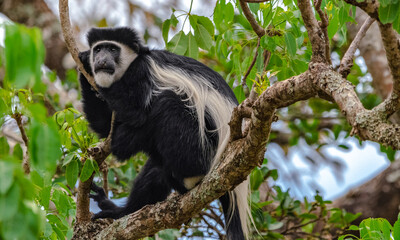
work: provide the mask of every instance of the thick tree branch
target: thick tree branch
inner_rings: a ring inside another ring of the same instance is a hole
[[[343,113],[346,117],[348,122],[353,126],[352,134],[357,134],[363,140],[369,140],[381,143],[394,149],[400,149],[400,127],[396,125],[392,125],[387,122],[386,114],[382,114],[378,106],[371,110],[366,110],[363,106],[354,90],[354,86],[349,82],[341,77],[339,73],[331,70],[328,66],[321,64],[310,64],[311,73],[317,81],[317,86],[327,94],[331,95]]]
[[[241,114],[233,114],[231,123],[241,122],[241,117],[250,115],[248,130],[244,136],[237,128],[241,128],[241,124],[231,124],[232,132],[235,136],[227,146],[220,160],[198,186],[183,195],[172,195],[166,200],[153,205],[148,205],[136,212],[115,221],[109,226],[104,229],[97,235],[97,239],[136,239],[151,235],[163,229],[170,228],[179,228],[181,224],[186,222],[210,203],[245,180],[253,168],[263,161],[267,141],[276,109],[288,106],[296,102],[318,96],[335,101],[353,128],[353,133],[357,133],[362,139],[369,139],[392,147],[400,150],[400,127],[388,124],[384,115],[376,108],[372,110],[364,109],[354,90],[354,86],[346,80],[342,78],[340,74],[332,70],[327,60],[324,34],[315,17],[309,0],[299,0],[299,6],[311,43],[313,51],[312,59],[307,72],[284,81],[273,84],[251,104],[251,112],[248,105],[242,105],[238,107],[244,109]],[[244,13],[249,20],[256,33],[260,37],[266,34],[264,29],[258,25],[244,0],[239,1]],[[92,180],[82,183],[81,195],[87,191],[87,183]],[[104,148],[109,151],[110,136],[104,143]],[[96,159],[101,159],[98,154],[95,152],[90,154]],[[105,158],[110,152],[106,152]]]
[[[186,222],[194,215],[200,211],[212,201],[222,195],[227,191],[232,190],[246,178],[253,168],[263,161],[264,157],[266,143],[268,139],[272,120],[276,108],[287,106],[295,102],[312,97],[317,95],[316,89],[312,87],[312,82],[308,78],[309,74],[302,74],[288,80],[274,84],[263,93],[254,104],[249,131],[246,137],[229,143],[220,161],[203,180],[202,183],[185,195],[178,195],[161,202],[154,205],[149,205],[134,213],[118,220],[102,231],[97,237],[99,239],[135,239],[154,234],[159,231],[166,228],[179,228],[182,223]]]
[[[400,107],[400,63],[398,60],[400,56],[399,36],[393,28],[392,24],[382,24],[379,19],[378,13],[379,3],[378,1],[368,1],[360,3],[356,1],[352,0],[344,0],[348,3],[361,8],[362,9],[373,18],[377,20],[380,29],[381,35],[385,49],[389,67],[391,71],[393,79],[393,87],[391,95],[382,103],[376,108],[376,112],[380,112],[381,116],[386,119],[396,112]]]
[[[378,10],[379,4],[378,0],[361,1],[355,0],[344,0],[345,2],[354,6],[356,6],[362,9],[373,18],[379,21],[379,17]]]
[[[365,20],[365,21],[352,42],[341,61],[339,69],[339,73],[345,78],[347,78],[347,76],[350,72],[351,68],[353,65],[353,59],[355,52],[357,49],[361,41],[364,37],[369,28],[374,21],[374,19],[369,17]]]
[[[327,13],[321,10],[321,8],[322,0],[314,0],[314,6],[321,20],[319,23],[319,27],[320,26],[324,36],[325,42],[325,52],[326,60],[328,64],[332,64],[330,54],[330,44],[327,27],[328,27],[329,23],[329,21]]]
[[[392,74],[393,80],[393,86],[391,95],[379,106],[382,111],[386,113],[388,117],[398,110],[399,110],[400,106],[400,55],[399,36],[393,28],[391,24],[383,24],[378,21],[378,25],[380,29],[384,47],[385,47],[386,55],[388,60],[388,64]]]
[[[315,16],[311,5],[308,0],[298,0],[298,4],[303,20],[305,26],[311,43],[312,49],[312,57],[311,62],[327,62],[326,58],[325,47],[325,40],[323,32]]]

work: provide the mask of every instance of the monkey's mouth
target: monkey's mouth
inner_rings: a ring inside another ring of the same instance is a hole
[[[97,68],[95,71],[95,73],[99,73],[102,72],[107,73],[111,75],[114,74],[115,70],[112,68]]]

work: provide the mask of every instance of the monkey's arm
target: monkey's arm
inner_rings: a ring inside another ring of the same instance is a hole
[[[107,137],[111,127],[111,122],[112,112],[107,103],[107,102],[100,98],[98,96],[96,92],[89,83],[82,73],[80,73],[79,76],[83,101],[83,108],[86,118],[89,123],[91,128],[98,134],[101,139]],[[86,71],[92,76],[91,66],[90,68],[89,59],[90,51],[79,52],[79,57],[83,64]]]

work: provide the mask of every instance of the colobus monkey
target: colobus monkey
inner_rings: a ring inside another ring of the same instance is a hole
[[[94,28],[89,31],[87,37],[90,50],[81,52],[79,56],[87,72],[93,75],[99,90],[99,96],[94,92],[84,76],[80,74],[84,111],[91,128],[103,138],[107,136],[110,130],[112,110],[116,112],[111,146],[112,152],[119,160],[125,160],[142,150],[149,158],[134,182],[128,201],[124,207],[118,207],[107,199],[102,188],[93,185],[92,190],[96,193],[90,196],[97,202],[102,211],[94,215],[93,219],[102,218],[111,218],[116,219],[136,211],[148,204],[152,204],[164,200],[173,189],[182,194],[195,187],[208,172],[211,167],[219,158],[229,139],[229,129],[228,124],[233,109],[238,103],[231,89],[220,75],[203,64],[191,58],[176,55],[164,50],[151,50],[142,44],[134,29],[124,28]],[[247,234],[247,214],[249,210],[247,200],[247,184],[243,183],[232,192],[224,195],[219,199],[222,205],[226,222],[227,239],[244,239]]]

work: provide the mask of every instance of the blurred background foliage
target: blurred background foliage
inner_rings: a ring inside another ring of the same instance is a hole
[[[94,171],[98,183],[107,178],[108,194],[120,204],[128,194],[130,184],[146,161],[146,156],[142,153],[123,163],[117,162],[111,155],[108,160],[108,171],[103,171],[96,162],[88,158],[87,149],[100,141],[89,128],[81,110],[79,86],[75,66],[64,46],[57,17],[57,2],[50,0],[1,0],[0,4],[2,13],[13,21],[2,25],[5,37],[0,53],[1,66],[0,93],[0,239],[72,239],[75,219],[77,183],[88,179]],[[298,8],[293,1],[267,1],[263,3],[249,3],[250,10],[263,28],[277,32],[277,36],[258,38],[243,14],[238,1],[220,0],[194,0],[190,2],[175,0],[142,2],[125,0],[121,1],[71,1],[71,18],[81,49],[85,49],[85,32],[91,27],[119,26],[124,25],[136,27],[143,35],[144,42],[153,48],[166,48],[172,52],[197,59],[221,74],[232,88],[240,103],[254,84],[259,93],[274,83],[302,73],[307,70],[311,54],[311,47]],[[373,208],[392,206],[380,201],[382,184],[368,190],[370,195],[366,200],[377,198],[376,204],[372,202],[359,212],[352,208],[343,209],[347,204],[336,203],[323,199],[330,187],[320,185],[318,173],[327,168],[339,183],[345,181],[343,175],[346,168],[346,160],[332,154],[329,150],[352,152],[354,147],[365,148],[366,143],[350,144],[349,135],[351,128],[335,104],[317,98],[295,104],[276,113],[280,120],[275,123],[263,164],[250,174],[252,213],[256,223],[251,232],[255,239],[330,239],[338,237],[358,218],[357,224],[365,217],[383,217],[388,219],[369,219],[349,228],[367,240],[379,236],[396,236],[399,240],[397,214],[398,208],[387,209],[393,215],[384,215],[384,211],[367,212]],[[324,0],[322,5],[329,17],[328,32],[331,42],[333,68],[337,68],[352,36],[347,24],[358,22],[355,8],[339,0]],[[185,239],[198,237],[221,239],[224,235],[220,206],[215,202],[181,229],[165,230],[152,237],[156,239]],[[353,83],[364,106],[370,109],[387,97],[377,91],[360,48],[348,79]],[[387,8],[398,3],[385,3],[379,13],[389,22],[399,21],[399,14],[389,14]],[[387,197],[399,202],[396,179],[386,186]],[[371,144],[391,162],[396,159],[396,151]],[[364,206],[359,197],[344,196],[344,200],[351,199],[355,205]]]

